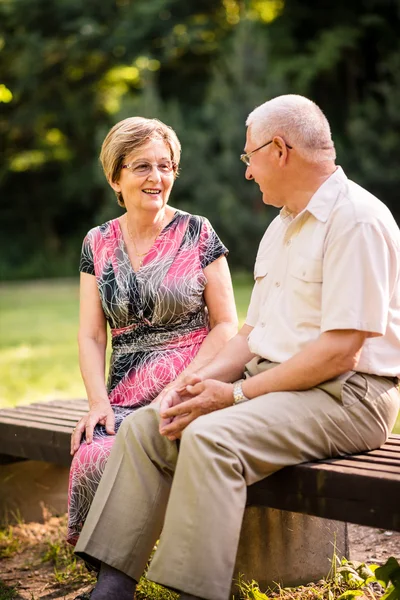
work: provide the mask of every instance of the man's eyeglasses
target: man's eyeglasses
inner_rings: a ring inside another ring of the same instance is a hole
[[[133,175],[140,176],[145,176],[150,174],[155,165],[161,174],[169,175],[176,170],[176,163],[166,160],[159,163],[152,163],[145,161],[139,161],[127,164],[122,165],[121,169],[128,169]]]
[[[251,155],[273,142],[273,140],[271,140],[252,151],[248,153],[240,155],[240,159],[246,166],[250,166],[250,159]],[[285,142],[286,147],[289,149],[293,149],[294,148]]]

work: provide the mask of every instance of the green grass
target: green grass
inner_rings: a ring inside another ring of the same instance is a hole
[[[18,284],[0,285],[0,406],[7,406],[54,398],[81,397],[85,394],[79,371],[76,339],[78,318],[78,283],[74,280],[57,282],[37,282]]]
[[[369,565],[355,561],[350,561],[345,558],[339,559],[335,552],[333,557],[331,570],[326,578],[320,580],[316,584],[312,583],[294,588],[283,588],[279,586],[275,589],[269,589],[265,593],[260,590],[256,581],[249,582],[245,581],[240,577],[237,583],[241,599],[246,600],[357,600],[378,600],[398,600],[400,596],[400,565],[394,557],[390,557],[384,565],[380,566],[376,564]]]
[[[0,284],[0,407],[10,406],[57,398],[70,398],[85,397],[85,391],[79,370],[77,346],[78,312],[78,279],[74,280],[55,280],[20,283]],[[235,296],[240,324],[244,322],[252,288],[252,279],[250,274],[239,274],[234,277]],[[400,413],[394,431],[400,434]]]
[[[17,597],[21,598],[20,597],[17,590],[14,586],[10,586],[6,585],[0,578],[0,600],[17,600]]]
[[[11,406],[43,400],[84,397],[85,391],[81,378],[78,362],[77,340],[79,295],[78,280],[52,281],[0,284],[0,407]],[[251,279],[243,275],[238,278],[236,289],[239,317],[244,321],[251,290]]]

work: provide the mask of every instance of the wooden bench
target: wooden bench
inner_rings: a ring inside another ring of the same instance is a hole
[[[391,435],[386,444],[380,449],[352,456],[307,463],[287,468],[260,482],[249,487],[247,505],[252,506],[263,506],[364,525],[400,531],[400,435]],[[38,460],[65,466],[70,464],[70,437],[73,427],[87,409],[87,401],[82,399],[69,401],[63,400],[40,403],[0,410],[0,464],[22,459]]]
[[[400,435],[392,434],[384,445],[379,449],[355,455],[306,463],[283,469],[272,476],[248,488],[248,504],[265,506],[373,527],[400,531]]]
[[[256,580],[264,590],[277,582],[287,587],[318,580],[329,572],[335,542],[339,556],[349,556],[346,522],[400,531],[400,435],[392,435],[381,449],[356,455],[303,464],[286,468],[248,488],[247,507],[244,517],[235,567],[235,579],[242,573],[247,580]],[[61,400],[0,410],[0,508],[3,513],[5,507],[16,507],[16,512],[27,520],[41,521],[41,507],[44,503],[60,514],[66,511],[71,432],[77,421],[87,410],[87,400]],[[236,591],[233,582],[232,593]]]
[[[88,409],[88,402],[84,399],[77,400],[60,400],[2,409],[0,411],[0,464],[6,464],[16,460],[24,459],[44,461],[64,466],[69,466],[71,462],[70,449],[70,441],[72,429]]]

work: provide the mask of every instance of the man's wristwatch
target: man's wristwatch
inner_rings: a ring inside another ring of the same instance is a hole
[[[244,401],[246,401],[250,399],[246,397],[243,392],[242,385],[244,379],[243,379],[236,381],[233,386],[233,404],[235,405]]]

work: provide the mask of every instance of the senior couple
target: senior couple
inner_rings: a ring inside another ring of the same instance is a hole
[[[159,121],[135,118],[118,123],[104,140],[101,157],[105,174],[126,214],[88,232],[82,251],[80,350],[81,366],[91,409],[78,424],[72,438],[69,540],[76,544],[76,553],[100,570],[92,600],[131,599],[156,541],[160,540],[147,577],[178,592],[183,599],[228,600],[248,486],[286,466],[306,461],[368,450],[384,444],[399,411],[400,335],[400,231],[386,205],[352,181],[335,164],[335,150],[328,121],[315,102],[300,96],[286,94],[263,103],[248,116],[245,152],[246,178],[258,184],[265,204],[281,209],[262,238],[254,268],[255,283],[245,323],[235,336],[236,318],[225,248],[207,220],[173,208],[167,203],[178,169],[181,148],[174,132]],[[111,328],[113,350],[108,383],[104,380],[106,322]]]

